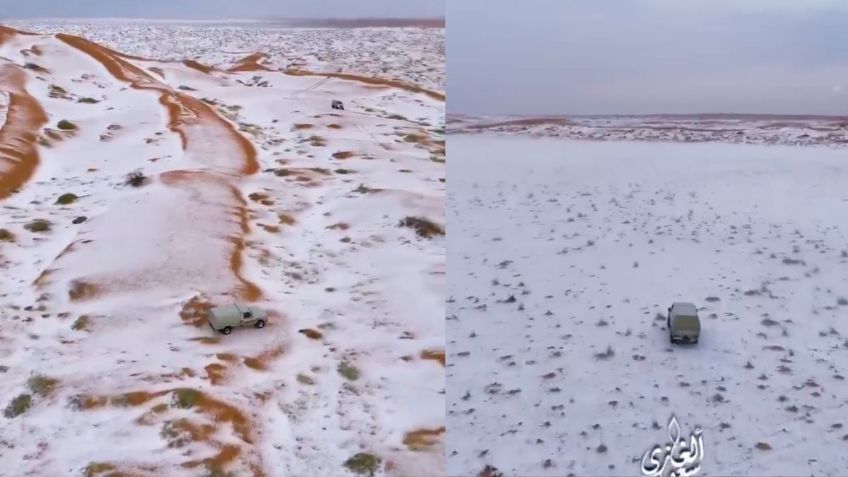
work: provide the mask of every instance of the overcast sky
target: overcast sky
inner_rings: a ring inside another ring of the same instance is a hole
[[[0,0],[0,21],[5,18],[116,17],[168,18],[181,19],[262,18],[273,17],[330,18],[392,17],[444,17],[445,0]]]
[[[848,114],[848,0],[451,0],[447,1],[448,112],[478,114],[633,114],[715,112],[811,114]]]

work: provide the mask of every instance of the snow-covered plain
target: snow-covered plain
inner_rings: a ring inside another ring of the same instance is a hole
[[[579,141],[484,134],[449,134],[448,249],[448,475],[474,475],[489,463],[507,475],[640,475],[640,458],[651,446],[667,442],[666,424],[674,413],[685,436],[702,426],[706,457],[699,475],[842,476],[848,467],[848,163],[843,148]],[[703,330],[699,345],[669,345],[664,314],[672,301],[692,301],[699,307]]]
[[[511,135],[537,137],[550,137],[597,141],[620,141],[701,143],[706,142],[767,145],[821,146],[836,148],[848,148],[848,116],[824,116],[729,114],[712,114],[617,116],[553,116],[541,117],[501,116],[476,116],[452,114],[449,120],[449,132],[464,133],[496,132],[502,135]]]
[[[0,430],[0,475],[338,476],[373,467],[378,476],[436,475],[444,471],[444,237],[423,238],[399,222],[409,216],[444,224],[444,102],[428,95],[360,81],[259,70],[232,73],[173,62],[129,57],[67,35],[31,35],[0,27],[0,84],[8,109],[0,134]],[[228,337],[214,333],[203,319],[206,307],[236,300],[249,302],[272,313],[267,328],[234,330]],[[169,45],[216,44],[217,33],[196,26],[191,37],[172,38]],[[135,30],[116,28],[107,33],[131,45],[162,40]],[[148,179],[139,188],[126,184],[126,174],[138,170]],[[345,111],[330,109],[331,99],[344,100]],[[62,194],[75,194],[68,203],[58,201]],[[329,43],[338,32],[326,29]]]

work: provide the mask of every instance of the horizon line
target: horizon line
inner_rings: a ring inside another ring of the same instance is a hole
[[[446,112],[447,116],[511,117],[534,118],[551,118],[549,119],[576,117],[693,117],[697,116],[706,117],[764,117],[810,119],[820,118],[835,119],[848,119],[848,114],[839,115],[835,114],[809,113],[765,113],[747,112],[743,113],[739,112],[735,113],[706,113],[702,112],[680,113],[590,113],[573,114],[569,113],[545,114],[511,113],[474,113]]]

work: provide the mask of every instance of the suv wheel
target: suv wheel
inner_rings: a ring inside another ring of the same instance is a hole
[[[232,329],[230,326],[228,326],[219,331],[224,334],[227,335],[228,335],[231,333]]]
[[[255,323],[255,327],[258,328],[263,328],[265,325],[266,324],[264,320],[257,320]]]

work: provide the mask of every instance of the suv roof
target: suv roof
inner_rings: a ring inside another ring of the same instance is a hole
[[[686,315],[697,315],[697,309],[695,305],[691,303],[687,302],[676,302],[672,304],[672,310],[675,314]]]

